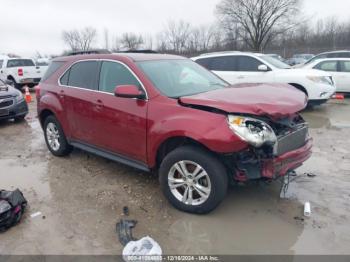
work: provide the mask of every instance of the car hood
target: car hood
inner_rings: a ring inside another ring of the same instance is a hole
[[[0,85],[0,98],[4,96],[15,96],[19,94],[20,92],[16,89],[11,86],[5,85],[4,86],[1,82]]]
[[[182,97],[180,99],[180,103],[187,105],[214,108],[230,113],[251,114],[249,115],[267,116],[276,119],[283,118],[294,114],[304,109],[307,104],[307,99],[304,93],[289,85],[283,84],[241,84],[228,87],[194,95]]]

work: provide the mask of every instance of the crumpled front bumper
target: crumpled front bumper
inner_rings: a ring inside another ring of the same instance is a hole
[[[307,160],[311,157],[312,151],[313,139],[309,138],[306,144],[302,147],[293,151],[288,152],[282,155],[270,160],[264,160],[262,168],[261,175],[264,178],[274,179],[279,177],[284,176],[289,172],[294,170],[299,167]]]

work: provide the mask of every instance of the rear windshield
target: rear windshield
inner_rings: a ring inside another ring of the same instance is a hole
[[[30,59],[12,59],[8,61],[7,66],[8,67],[22,67],[35,66],[34,62]]]

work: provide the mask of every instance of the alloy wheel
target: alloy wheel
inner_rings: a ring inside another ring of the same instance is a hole
[[[187,205],[197,206],[202,204],[207,201],[211,193],[211,183],[210,178],[206,171],[198,164],[192,161],[183,160],[176,163],[172,166],[168,174],[168,184],[171,192],[175,197],[178,200]]]

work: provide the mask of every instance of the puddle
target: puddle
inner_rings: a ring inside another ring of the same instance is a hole
[[[325,105],[313,108],[309,108],[303,111],[302,114],[307,121],[308,121],[311,128],[350,128],[350,100],[346,99],[340,104],[333,101],[329,102]]]
[[[279,199],[278,185],[270,186],[264,186],[253,185],[245,187],[236,187],[231,189],[223,204],[211,214],[203,216],[197,216],[186,214],[179,214],[180,218],[169,227],[169,237],[172,241],[165,246],[172,247],[165,251],[171,254],[264,254],[293,254],[292,246],[296,243],[303,230],[303,225],[295,221],[294,217],[301,214],[300,203],[291,200]],[[272,240],[275,245],[270,245]]]
[[[1,188],[8,190],[13,190],[17,188],[28,191],[33,191],[37,197],[42,198],[46,198],[50,196],[50,189],[45,177],[47,169],[47,163],[43,162],[37,163],[30,163],[25,159],[19,158],[15,160],[11,159],[0,159],[0,174]]]

